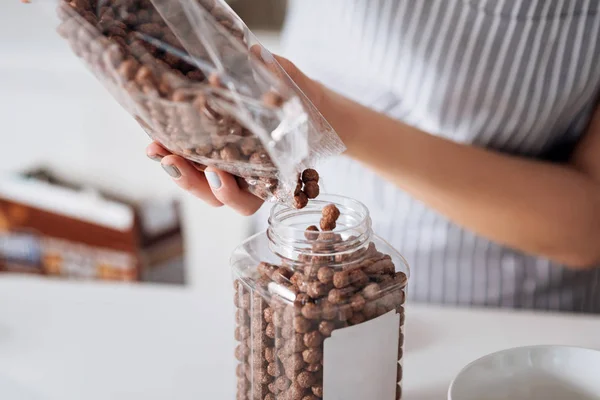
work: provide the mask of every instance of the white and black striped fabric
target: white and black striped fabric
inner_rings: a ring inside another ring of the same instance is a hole
[[[600,0],[291,0],[284,35],[285,54],[308,74],[347,95],[435,135],[512,154],[562,162],[580,138],[596,105],[600,86]],[[371,209],[374,231],[402,252],[411,266],[409,297],[420,302],[591,312],[600,312],[600,269],[573,271],[542,258],[533,257],[491,242],[460,227],[351,160],[341,157],[320,167],[327,192],[346,195],[361,200]],[[262,210],[256,221],[262,225],[266,219]]]

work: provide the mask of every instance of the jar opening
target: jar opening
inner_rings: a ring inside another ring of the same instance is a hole
[[[298,210],[282,204],[278,204],[272,207],[269,219],[269,226],[267,233],[271,250],[279,256],[292,264],[297,261],[301,261],[303,256],[327,255],[332,257],[346,253],[350,253],[368,245],[372,235],[371,221],[368,210],[361,202],[344,196],[328,195],[323,194],[317,200],[311,200],[305,208]],[[318,227],[322,214],[322,208],[329,204],[333,204],[340,210],[340,216],[333,231],[321,232],[306,232],[307,227],[314,225]],[[335,243],[337,250],[332,252],[330,247]],[[343,246],[338,245],[343,242]]]

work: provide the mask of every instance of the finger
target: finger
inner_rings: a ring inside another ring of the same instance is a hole
[[[167,155],[162,158],[161,165],[166,172],[170,175],[178,186],[204,201],[210,205],[215,207],[219,207],[223,205],[213,194],[204,174],[196,169],[192,164],[179,156],[173,155]]]
[[[276,56],[260,45],[254,45],[251,49],[251,53],[266,65],[268,69],[278,77],[281,78],[290,78],[298,84],[301,82],[296,82],[296,78],[302,79],[303,75],[295,65],[288,60],[282,57]]]
[[[240,189],[234,176],[225,172],[210,167],[206,167],[205,174],[214,195],[220,202],[232,208],[240,214],[246,216],[254,214],[260,207],[263,203],[263,200],[257,197],[246,190]]]
[[[291,79],[308,98],[318,107],[319,104],[323,95],[322,88],[320,84],[307,76],[292,62],[286,58],[270,53],[267,49],[259,45],[252,46],[251,51],[259,60],[263,61],[270,71],[280,78],[286,78]]]
[[[157,142],[153,141],[151,144],[146,147],[146,155],[152,160],[160,162],[163,157],[173,154]]]
[[[165,156],[173,154],[157,142],[154,142],[147,146],[146,151],[147,156],[151,159],[160,162]],[[189,160],[187,160],[194,168],[201,172],[203,172],[206,167],[205,165]]]
[[[323,86],[319,82],[312,79],[303,73],[294,63],[287,59],[276,55],[272,55],[306,96],[318,109],[324,96]]]

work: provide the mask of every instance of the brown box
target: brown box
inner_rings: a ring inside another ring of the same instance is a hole
[[[37,170],[0,181],[0,272],[22,272],[78,279],[91,279],[121,281],[153,281],[184,284],[183,245],[178,203],[157,200],[138,202],[125,200],[97,191],[90,191],[88,187],[59,180],[46,170]]]

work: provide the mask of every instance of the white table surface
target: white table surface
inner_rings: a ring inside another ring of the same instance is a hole
[[[0,276],[0,399],[19,400],[68,400],[233,399],[235,389],[233,347],[233,306],[226,312],[216,312],[210,299],[197,291],[164,287],[136,287],[114,284],[49,282],[27,277]],[[454,375],[467,363],[488,353],[513,346],[541,344],[567,344],[600,349],[600,317],[480,310],[462,310],[413,305],[408,305],[405,370],[405,399],[410,400],[445,399],[447,388]],[[15,399],[7,398],[7,387],[21,388],[29,392],[27,397]],[[231,284],[212,292],[221,292],[220,297],[232,297]]]

